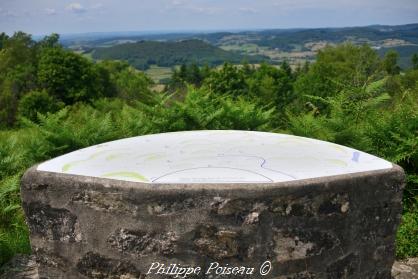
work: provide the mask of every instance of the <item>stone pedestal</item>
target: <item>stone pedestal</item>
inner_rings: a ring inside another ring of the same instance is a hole
[[[212,132],[169,133],[167,142],[151,136],[115,142],[79,151],[52,160],[28,170],[22,180],[22,199],[31,235],[31,244],[38,261],[40,278],[333,278],[390,278],[394,255],[395,233],[401,217],[401,203],[404,174],[401,168],[365,153],[327,143],[276,134],[224,131]],[[150,156],[145,141],[162,151],[166,144],[172,154]],[[203,139],[220,143],[214,153],[202,144]],[[293,139],[306,156],[302,157],[288,145]],[[324,168],[326,174],[319,172],[317,177],[309,171],[309,165],[314,169]],[[332,158],[326,147],[340,151],[340,157]],[[281,158],[288,158],[290,151],[300,163],[287,159],[278,167]],[[249,135],[247,144],[233,139]],[[156,173],[153,164],[163,169],[165,173]],[[192,141],[182,139],[182,135],[192,135]],[[138,144],[137,140],[144,141],[133,150],[131,144]],[[286,148],[272,148],[274,143]],[[312,150],[313,154],[306,154],[306,150]],[[94,174],[90,176],[83,171],[89,171]],[[186,143],[190,148],[182,149]],[[119,150],[115,155],[110,151]],[[172,139],[186,141],[181,143]]]

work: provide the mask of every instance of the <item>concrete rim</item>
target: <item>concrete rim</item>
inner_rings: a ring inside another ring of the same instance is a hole
[[[221,190],[242,190],[261,191],[270,189],[285,188],[293,189],[303,187],[314,187],[319,184],[332,183],[343,180],[348,180],[392,174],[397,175],[402,180],[404,180],[405,174],[403,169],[396,164],[392,164],[392,168],[388,169],[377,170],[330,176],[312,178],[281,182],[265,183],[192,183],[189,184],[185,183],[178,184],[176,183],[155,183],[151,184],[147,183],[126,181],[108,178],[102,178],[60,173],[41,171],[37,170],[38,163],[25,172],[22,181],[31,184],[30,181],[38,180],[47,178],[52,179],[62,184],[66,184],[66,182],[88,183],[93,185],[100,186],[107,188],[114,188],[131,189],[155,192],[171,191],[182,190],[182,191]]]

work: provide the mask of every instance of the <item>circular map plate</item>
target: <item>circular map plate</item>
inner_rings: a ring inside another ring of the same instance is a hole
[[[146,183],[271,183],[346,174],[392,168],[392,163],[366,153],[347,147],[327,142],[289,135],[272,133],[243,131],[218,131],[197,131],[168,133],[142,136],[124,139],[93,146],[64,155],[40,164],[37,169],[43,171],[104,178]]]

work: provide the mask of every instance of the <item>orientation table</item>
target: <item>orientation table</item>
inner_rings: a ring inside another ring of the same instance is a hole
[[[37,165],[27,171],[22,180],[22,201],[30,231],[31,245],[40,266],[39,270],[41,278],[311,278],[389,278],[394,258],[395,233],[401,218],[404,174],[401,168],[385,160],[355,149],[327,142],[289,135],[260,132],[219,130],[179,132],[134,137],[101,144],[72,152]]]

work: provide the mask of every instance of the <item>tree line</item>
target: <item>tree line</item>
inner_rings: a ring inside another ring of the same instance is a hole
[[[11,127],[15,125],[19,118],[24,117],[35,120],[37,113],[55,112],[66,106],[81,102],[89,102],[95,99],[107,97],[117,97],[128,100],[142,98],[149,95],[152,82],[145,74],[134,69],[127,63],[115,61],[106,61],[99,63],[94,63],[78,54],[64,49],[59,43],[59,36],[55,33],[37,42],[29,35],[19,31],[9,38],[4,32],[0,36],[0,127]]]
[[[140,70],[147,70],[151,65],[155,65],[163,67],[172,67],[176,65],[196,63],[201,66],[205,65],[215,66],[223,64],[226,60],[232,63],[239,63],[244,60],[254,63],[269,59],[260,55],[256,56],[246,56],[233,52],[224,50],[200,40],[192,39],[188,40],[163,42],[155,41],[141,41],[133,43],[127,43],[115,45],[116,46],[94,48],[92,51],[92,58],[102,60],[107,59],[127,61],[132,66]]]

